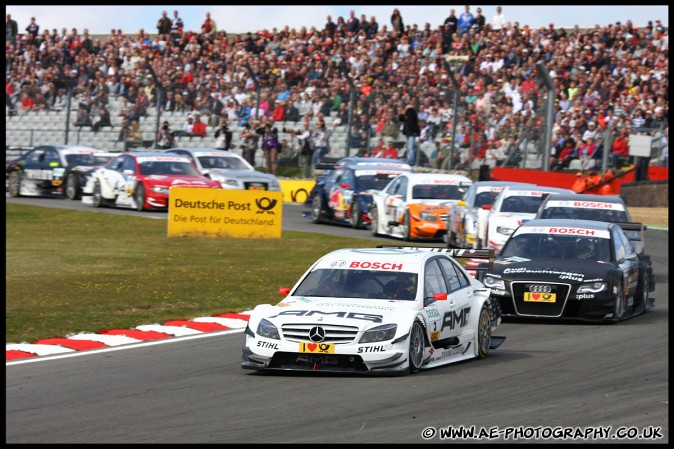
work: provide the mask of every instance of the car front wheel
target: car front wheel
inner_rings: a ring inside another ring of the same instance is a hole
[[[316,195],[312,201],[311,212],[311,218],[314,223],[322,223],[322,202],[320,196]]]
[[[638,313],[644,313],[648,310],[647,308],[649,297],[649,283],[650,279],[647,273],[643,273],[639,281],[637,290],[636,295],[635,307],[638,305],[640,312]]]
[[[103,200],[101,188],[100,181],[96,180],[93,187],[92,198],[92,203],[94,207],[100,207],[104,205],[104,200]]]
[[[403,225],[403,238],[406,242],[411,240],[411,234],[410,227],[411,223],[410,214],[408,210],[405,215]]]
[[[378,220],[378,211],[376,207],[373,207],[370,212],[371,220],[371,232],[373,236],[379,236],[380,234],[378,228],[379,227]]]
[[[423,327],[419,321],[415,321],[410,331],[409,344],[409,353],[408,357],[409,361],[409,373],[415,373],[419,371],[422,365],[425,347],[424,336],[424,331]]]
[[[358,229],[362,226],[360,201],[356,201],[352,204],[351,211],[351,224],[354,229]]]
[[[621,321],[625,311],[626,301],[626,297],[624,293],[623,281],[621,279],[618,285],[618,291],[615,298],[615,302],[613,322],[617,322]]]
[[[9,175],[8,182],[8,192],[11,197],[19,197],[21,188],[21,177],[19,173],[14,172]]]

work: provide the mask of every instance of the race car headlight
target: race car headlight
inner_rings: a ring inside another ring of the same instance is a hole
[[[594,282],[590,283],[582,284],[578,287],[577,293],[596,293],[607,290],[607,283],[603,282]]]
[[[239,187],[240,185],[239,181],[234,179],[221,179],[220,182],[224,185]]]
[[[482,283],[483,281],[484,286],[489,288],[501,290],[505,290],[505,283],[502,279],[498,279],[487,275],[487,276],[484,277]]]
[[[158,186],[154,186],[150,189],[154,192],[167,195],[169,194],[169,188],[165,187]]]
[[[420,216],[421,220],[427,221],[430,222],[437,222],[438,220],[437,216],[436,216],[433,214],[425,212],[420,212]]]
[[[262,319],[259,324],[257,330],[257,334],[262,337],[267,338],[280,340],[280,335],[279,335],[277,327],[269,321],[265,319]]]
[[[280,185],[280,183],[276,180],[274,180],[270,182],[269,186],[269,190],[275,190],[273,191],[281,190]]]
[[[359,341],[359,343],[363,343],[378,342],[390,340],[394,338],[397,328],[397,324],[389,324],[376,327],[364,332],[363,335]]]
[[[503,226],[497,226],[496,228],[496,232],[505,235],[511,235],[514,231],[514,229],[512,228],[507,227]]]

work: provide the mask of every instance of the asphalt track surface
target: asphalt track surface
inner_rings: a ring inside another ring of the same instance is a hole
[[[491,441],[515,443],[612,443],[616,442],[669,443],[668,334],[668,232],[646,230],[646,252],[652,256],[656,276],[655,307],[650,313],[615,325],[571,323],[506,321],[495,333],[508,339],[485,359],[463,362],[402,377],[361,377],[326,375],[318,373],[277,375],[240,369],[243,334],[239,331],[218,332],[199,336],[173,338],[162,343],[133,345],[101,351],[82,351],[73,356],[40,357],[6,365],[6,443],[353,443],[490,442],[486,439],[441,439],[443,429],[474,426],[500,438]],[[355,231],[346,227],[313,224],[301,216],[302,206],[285,205],[283,229],[330,233],[371,238],[369,231]],[[13,202],[95,210],[66,200],[6,199]],[[539,438],[555,429],[555,434],[584,432],[588,439]],[[657,437],[644,439],[619,439],[611,437],[631,431]],[[103,213],[129,213],[164,219],[166,214],[103,209]],[[397,240],[377,239],[384,243],[397,244]],[[433,436],[424,440],[422,432]]]

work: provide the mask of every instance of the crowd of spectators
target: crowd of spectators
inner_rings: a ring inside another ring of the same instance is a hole
[[[143,28],[132,34],[115,28],[105,38],[92,37],[86,29],[41,29],[34,17],[25,28],[6,14],[6,104],[11,112],[63,108],[70,87],[79,107],[77,126],[119,126],[123,120],[136,137],[138,121],[151,108],[190,114],[199,126],[198,134],[215,133],[223,119],[233,128],[257,129],[263,123],[296,122],[301,126],[307,116],[317,123],[330,116],[337,126],[347,126],[351,82],[355,91],[351,133],[362,154],[373,154],[376,143],[411,137],[400,128],[411,107],[418,117],[418,140],[441,143],[432,160],[443,161],[452,135],[461,151],[455,155],[457,165],[471,158],[495,159],[500,163],[516,151],[515,144],[541,117],[544,90],[537,75],[537,63],[544,63],[555,86],[552,168],[568,166],[568,154],[578,158],[594,158],[608,126],[620,137],[625,130],[668,129],[668,32],[659,19],[638,26],[629,20],[585,29],[556,27],[553,23],[536,29],[522,24],[499,6],[493,18],[484,18],[479,7],[474,16],[469,5],[458,17],[452,8],[445,19],[434,18],[425,24],[408,24],[396,8],[388,18],[370,16],[327,17],[324,27],[265,29],[230,35],[207,13],[204,22],[192,28],[174,11],[171,19],[165,11],[151,34]],[[124,103],[122,116],[106,117],[106,107],[112,97]],[[458,109],[454,110],[454,87],[444,59],[449,56],[459,91]],[[261,94],[258,106],[255,81],[249,74],[255,73]],[[610,160],[619,165],[621,158],[613,153]],[[612,147],[623,145],[616,138]],[[234,149],[244,142],[231,142]]]

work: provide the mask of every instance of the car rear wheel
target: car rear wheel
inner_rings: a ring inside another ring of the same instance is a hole
[[[636,296],[635,307],[639,306],[639,313],[645,313],[647,310],[647,305],[649,297],[649,284],[650,280],[648,274],[644,272],[640,278],[637,289]]]
[[[92,198],[92,203],[94,207],[100,207],[104,205],[105,205],[102,195],[100,181],[96,180],[93,187]]]
[[[419,371],[422,365],[425,347],[424,336],[424,331],[423,327],[419,321],[415,321],[410,331],[409,344],[409,353],[408,357],[409,363],[409,373],[415,373]]]
[[[354,201],[351,208],[351,224],[354,229],[358,229],[362,226],[361,211],[360,202],[358,201]]]
[[[323,223],[322,214],[322,201],[319,195],[317,194],[312,201],[311,210],[311,218],[314,223]]]
[[[371,219],[371,231],[372,235],[377,236],[381,235],[380,234],[378,230],[378,211],[376,207],[376,206],[371,209],[370,213]]]
[[[80,191],[79,182],[76,176],[72,173],[67,176],[65,184],[64,193],[66,197],[71,200],[76,200],[80,198]]]
[[[8,192],[11,197],[19,197],[21,188],[21,177],[19,173],[14,172],[9,175],[8,182]]]
[[[405,213],[405,215],[403,223],[403,238],[406,242],[411,240],[410,225],[411,224],[410,215],[409,211]]]
[[[486,305],[483,305],[479,316],[477,334],[478,357],[481,359],[485,358],[489,352],[491,340],[491,320],[489,311]]]

